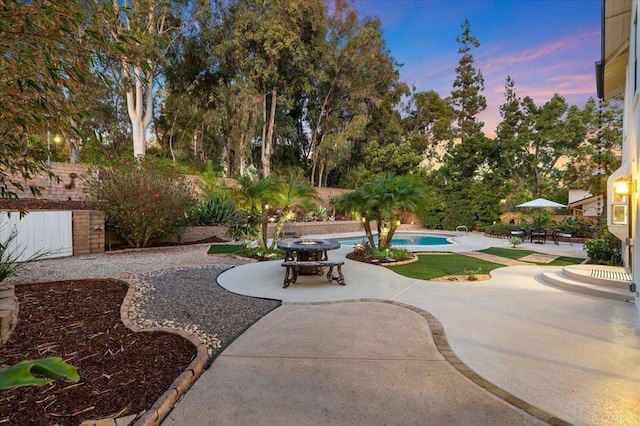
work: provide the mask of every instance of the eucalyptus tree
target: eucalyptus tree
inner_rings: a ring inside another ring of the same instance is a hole
[[[182,1],[168,0],[123,0],[108,2],[104,0],[97,0],[103,9],[98,16],[102,17],[95,31],[104,31],[114,44],[115,48],[109,49],[108,54],[119,60],[127,83],[126,92],[127,110],[131,124],[131,130],[133,142],[133,153],[135,157],[145,156],[147,145],[147,132],[152,121],[154,112],[154,92],[157,86],[157,75],[162,62],[172,42],[181,35],[183,29],[177,15],[176,9]]]
[[[269,176],[271,172],[271,158],[274,148],[275,122],[279,97],[288,91],[297,89],[307,84],[311,70],[309,66],[310,52],[317,38],[324,36],[325,4],[320,0],[310,0],[302,2],[297,0],[247,0],[236,3],[233,13],[233,38],[226,50],[236,56],[240,75],[253,85],[262,98],[261,163],[263,176]]]
[[[309,90],[305,92],[304,115],[305,127],[309,129],[309,142],[302,150],[305,159],[310,160],[311,172],[310,183],[320,186],[330,171],[341,162],[348,162],[356,141],[366,139],[366,129],[372,118],[371,110],[381,106],[398,85],[397,64],[386,47],[379,18],[361,17],[348,1],[339,0],[334,3],[328,19],[325,41],[320,45],[317,66]]]
[[[440,162],[446,144],[453,139],[453,123],[455,116],[455,112],[449,98],[441,98],[436,91],[418,92],[414,89],[409,102],[404,107],[405,116],[403,120],[403,125],[406,141],[415,145],[422,146],[428,158]]]

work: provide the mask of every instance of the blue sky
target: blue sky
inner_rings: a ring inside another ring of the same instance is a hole
[[[485,133],[493,135],[500,118],[498,109],[504,99],[504,85],[508,74],[515,80],[518,97],[531,96],[539,106],[546,102],[557,92],[571,104],[582,106],[589,97],[596,97],[594,62],[600,59],[600,26],[601,0],[354,0],[353,4],[361,14],[380,18],[388,48],[395,59],[404,65],[400,68],[401,81],[414,85],[421,91],[434,90],[444,97],[450,94],[459,57],[457,52],[459,45],[455,40],[462,32],[461,26],[466,18],[470,19],[472,33],[482,45],[473,51],[476,68],[481,70],[485,79],[485,92],[488,108],[479,118],[485,122]]]

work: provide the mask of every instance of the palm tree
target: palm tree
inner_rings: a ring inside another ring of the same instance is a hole
[[[261,228],[260,232],[255,233],[259,235],[258,242],[260,248],[267,249],[267,232],[269,203],[276,198],[280,190],[280,184],[273,178],[269,177],[258,179],[254,179],[246,175],[238,179],[239,186],[230,188],[229,191],[238,209],[248,211],[248,218],[255,218],[255,222]]]
[[[272,200],[273,206],[281,209],[281,213],[278,219],[275,230],[275,236],[278,236],[284,227],[285,223],[293,218],[293,207],[300,207],[304,209],[310,202],[314,202],[318,200],[318,196],[315,189],[311,186],[307,179],[299,173],[290,172],[286,179],[283,177],[279,178],[280,189],[274,196]],[[274,249],[276,242],[276,238],[274,238],[269,249]]]
[[[271,176],[259,179],[253,179],[245,175],[238,179],[239,187],[229,189],[238,209],[245,210],[248,214],[248,220],[255,220],[261,231],[255,233],[259,235],[258,240],[259,247],[267,250],[267,229],[269,221],[268,212],[269,208],[276,208],[281,210],[275,230],[276,237],[281,232],[287,220],[291,220],[291,214],[294,207],[302,207],[318,198],[314,188],[300,174],[290,173],[286,180],[282,178]],[[275,237],[268,248],[273,251],[276,243]]]
[[[378,241],[378,250],[384,250],[390,248],[392,238],[400,222],[400,212],[405,211],[416,211],[424,200],[425,194],[423,187],[410,175],[400,177],[391,173],[376,176],[359,188],[352,192],[344,194],[337,199],[335,203],[336,207],[348,211],[354,211],[360,214],[370,246],[375,246],[371,229],[371,221],[377,221]]]

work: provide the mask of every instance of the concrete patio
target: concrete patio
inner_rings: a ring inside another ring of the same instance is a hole
[[[265,317],[226,350],[188,393],[165,422],[169,424],[199,424],[197,419],[183,413],[199,411],[209,420],[213,410],[222,409],[229,424],[243,424],[261,418],[246,403],[272,408],[259,424],[269,424],[268,419],[310,424],[327,423],[358,424],[358,420],[343,416],[353,409],[372,406],[367,393],[396,381],[374,379],[389,374],[383,364],[369,363],[370,370],[357,375],[363,383],[346,399],[337,397],[353,379],[348,370],[330,360],[386,359],[407,358],[402,353],[403,345],[426,345],[417,352],[416,360],[436,362],[444,376],[436,381],[442,392],[437,397],[427,391],[423,404],[434,403],[433,411],[420,411],[420,404],[406,406],[405,411],[415,409],[415,417],[403,417],[399,424],[415,423],[420,418],[422,424],[469,424],[466,417],[454,414],[477,403],[488,411],[480,411],[500,425],[539,420],[526,414],[523,419],[513,420],[524,412],[502,401],[492,407],[495,397],[468,380],[453,388],[447,385],[457,373],[449,371],[428,346],[430,338],[424,318],[417,315],[407,317],[397,305],[391,313],[370,300],[391,301],[412,306],[432,314],[442,325],[452,352],[475,373],[498,388],[553,416],[573,424],[640,424],[640,332],[634,304],[564,291],[545,284],[540,276],[543,271],[560,268],[545,266],[512,266],[493,270],[491,280],[471,283],[449,283],[415,280],[400,276],[389,269],[347,260],[344,269],[347,287],[327,283],[320,277],[304,277],[287,289],[282,289],[283,271],[279,261],[255,263],[234,268],[219,276],[219,284],[232,292],[253,296],[280,299],[285,305]],[[367,299],[366,316],[377,325],[370,327],[357,321],[363,315],[357,303],[341,304],[355,307],[338,315],[345,327],[352,321],[362,326],[345,335],[338,333],[334,336],[340,344],[349,343],[360,349],[342,355],[317,349],[319,342],[333,339],[330,309],[322,314],[316,305],[289,305],[296,303],[336,302]],[[421,370],[427,376],[396,374],[407,386],[381,393],[388,398],[399,398],[409,391],[420,393],[434,384],[433,363]],[[455,236],[446,251],[464,252],[495,246],[507,246],[508,242],[470,233]],[[521,247],[555,255],[586,257],[579,244],[541,245],[525,244]],[[363,410],[362,422],[374,424],[388,423],[394,419]],[[220,380],[226,385],[241,383],[237,391],[252,396],[247,400],[234,395],[232,386],[228,399],[222,394]],[[307,406],[310,411],[328,409],[335,417],[289,412]],[[390,319],[404,317],[403,325],[388,326],[388,321],[374,322],[376,315]],[[367,349],[378,338],[389,349],[380,353]],[[487,394],[492,402],[478,402],[469,386]],[[333,259],[343,258],[352,247],[343,247],[328,254]],[[317,377],[335,377],[318,388],[308,385]],[[392,340],[412,330],[419,330],[420,338]],[[339,393],[316,405],[309,405],[315,396],[332,395],[331,390]],[[303,319],[323,314],[326,320],[311,324]],[[281,404],[290,397],[298,400],[301,405]],[[450,418],[438,410],[450,406]],[[272,383],[260,377],[280,377]],[[282,389],[295,390],[290,394],[280,395]],[[430,421],[427,417],[430,412],[439,414]],[[362,361],[353,365],[364,369]],[[305,336],[302,342],[292,336]]]

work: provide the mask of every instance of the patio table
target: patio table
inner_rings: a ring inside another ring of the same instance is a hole
[[[286,251],[285,258],[286,261],[317,261],[328,260],[327,251],[340,248],[340,243],[334,239],[314,239],[291,238],[287,239],[282,239],[277,241],[277,248]]]
[[[297,239],[282,239],[277,241],[277,247],[285,252],[285,262],[281,265],[286,267],[284,283],[284,288],[288,287],[291,283],[295,283],[298,275],[323,275],[323,268],[330,268],[326,276],[329,281],[337,281],[340,285],[345,285],[345,281],[342,272],[342,267],[344,261],[328,261],[327,251],[340,248],[340,244],[337,240],[331,239]],[[333,275],[333,268],[336,265],[338,269],[338,275]]]

